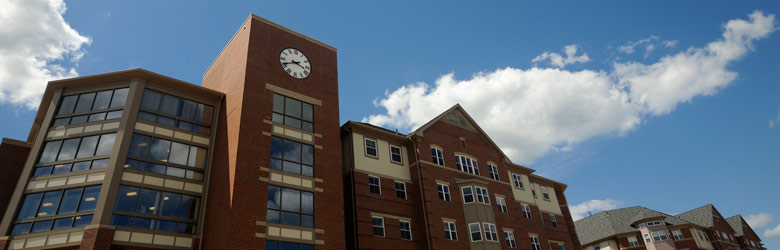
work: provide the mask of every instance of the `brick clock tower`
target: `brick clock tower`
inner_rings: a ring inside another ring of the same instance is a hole
[[[337,66],[337,52],[335,48],[252,14],[243,24],[203,76],[203,86],[226,94],[220,106],[215,149],[205,208],[206,215],[202,243],[202,249],[344,249],[342,175]]]

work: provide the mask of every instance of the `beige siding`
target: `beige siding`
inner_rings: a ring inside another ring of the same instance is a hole
[[[377,158],[366,156],[364,146],[364,135],[357,133],[353,133],[353,148],[355,160],[355,169],[401,180],[411,181],[409,166],[408,162],[409,158],[407,154],[406,147],[402,145],[393,145],[401,147],[402,155],[402,164],[394,163],[390,161],[390,144],[381,138],[369,138],[377,141]]]

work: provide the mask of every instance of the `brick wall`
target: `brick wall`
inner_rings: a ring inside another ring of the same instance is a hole
[[[84,232],[80,247],[78,248],[81,250],[110,250],[115,230],[113,227],[107,226],[92,225],[87,227]]]
[[[30,146],[25,143],[8,139],[4,139],[2,144],[0,144],[0,214],[4,214],[9,205],[10,200],[19,178],[30,150]]]

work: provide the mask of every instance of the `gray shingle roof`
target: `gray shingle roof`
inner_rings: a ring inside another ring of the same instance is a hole
[[[703,206],[680,214],[676,215],[676,217],[681,219],[695,223],[701,226],[709,228],[709,227],[713,227],[714,208],[712,204],[708,204]]]
[[[590,243],[613,235],[637,231],[639,230],[631,226],[633,222],[645,218],[660,217],[664,217],[664,222],[671,225],[689,224],[690,222],[681,219],[664,213],[642,207],[637,206],[626,208],[604,211],[588,217],[575,221],[575,229],[581,244],[586,245]]]
[[[744,226],[743,221],[744,221],[741,215],[736,215],[731,217],[726,219],[726,220],[731,227],[735,232],[735,236],[742,236],[744,235],[743,228]]]

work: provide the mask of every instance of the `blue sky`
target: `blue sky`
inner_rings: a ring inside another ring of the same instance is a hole
[[[341,120],[362,120],[406,132],[452,105],[459,102],[506,151],[515,162],[537,169],[540,174],[568,183],[567,200],[584,211],[639,205],[674,214],[712,202],[724,215],[757,215],[753,223],[769,249],[780,247],[780,200],[773,195],[780,185],[780,93],[780,37],[777,19],[762,23],[780,12],[780,3],[771,1],[624,1],[535,3],[516,1],[486,4],[472,1],[383,2],[263,1],[238,1],[228,4],[216,1],[66,1],[67,10],[61,16],[47,4],[35,4],[30,1],[2,0],[4,6],[30,5],[0,17],[1,23],[26,24],[0,28],[0,76],[0,114],[10,118],[0,125],[0,136],[26,140],[41,88],[47,79],[87,75],[139,67],[199,85],[203,72],[251,12],[338,48]],[[53,32],[47,36],[30,32],[36,28]],[[48,21],[34,27],[26,26],[42,19]]]

